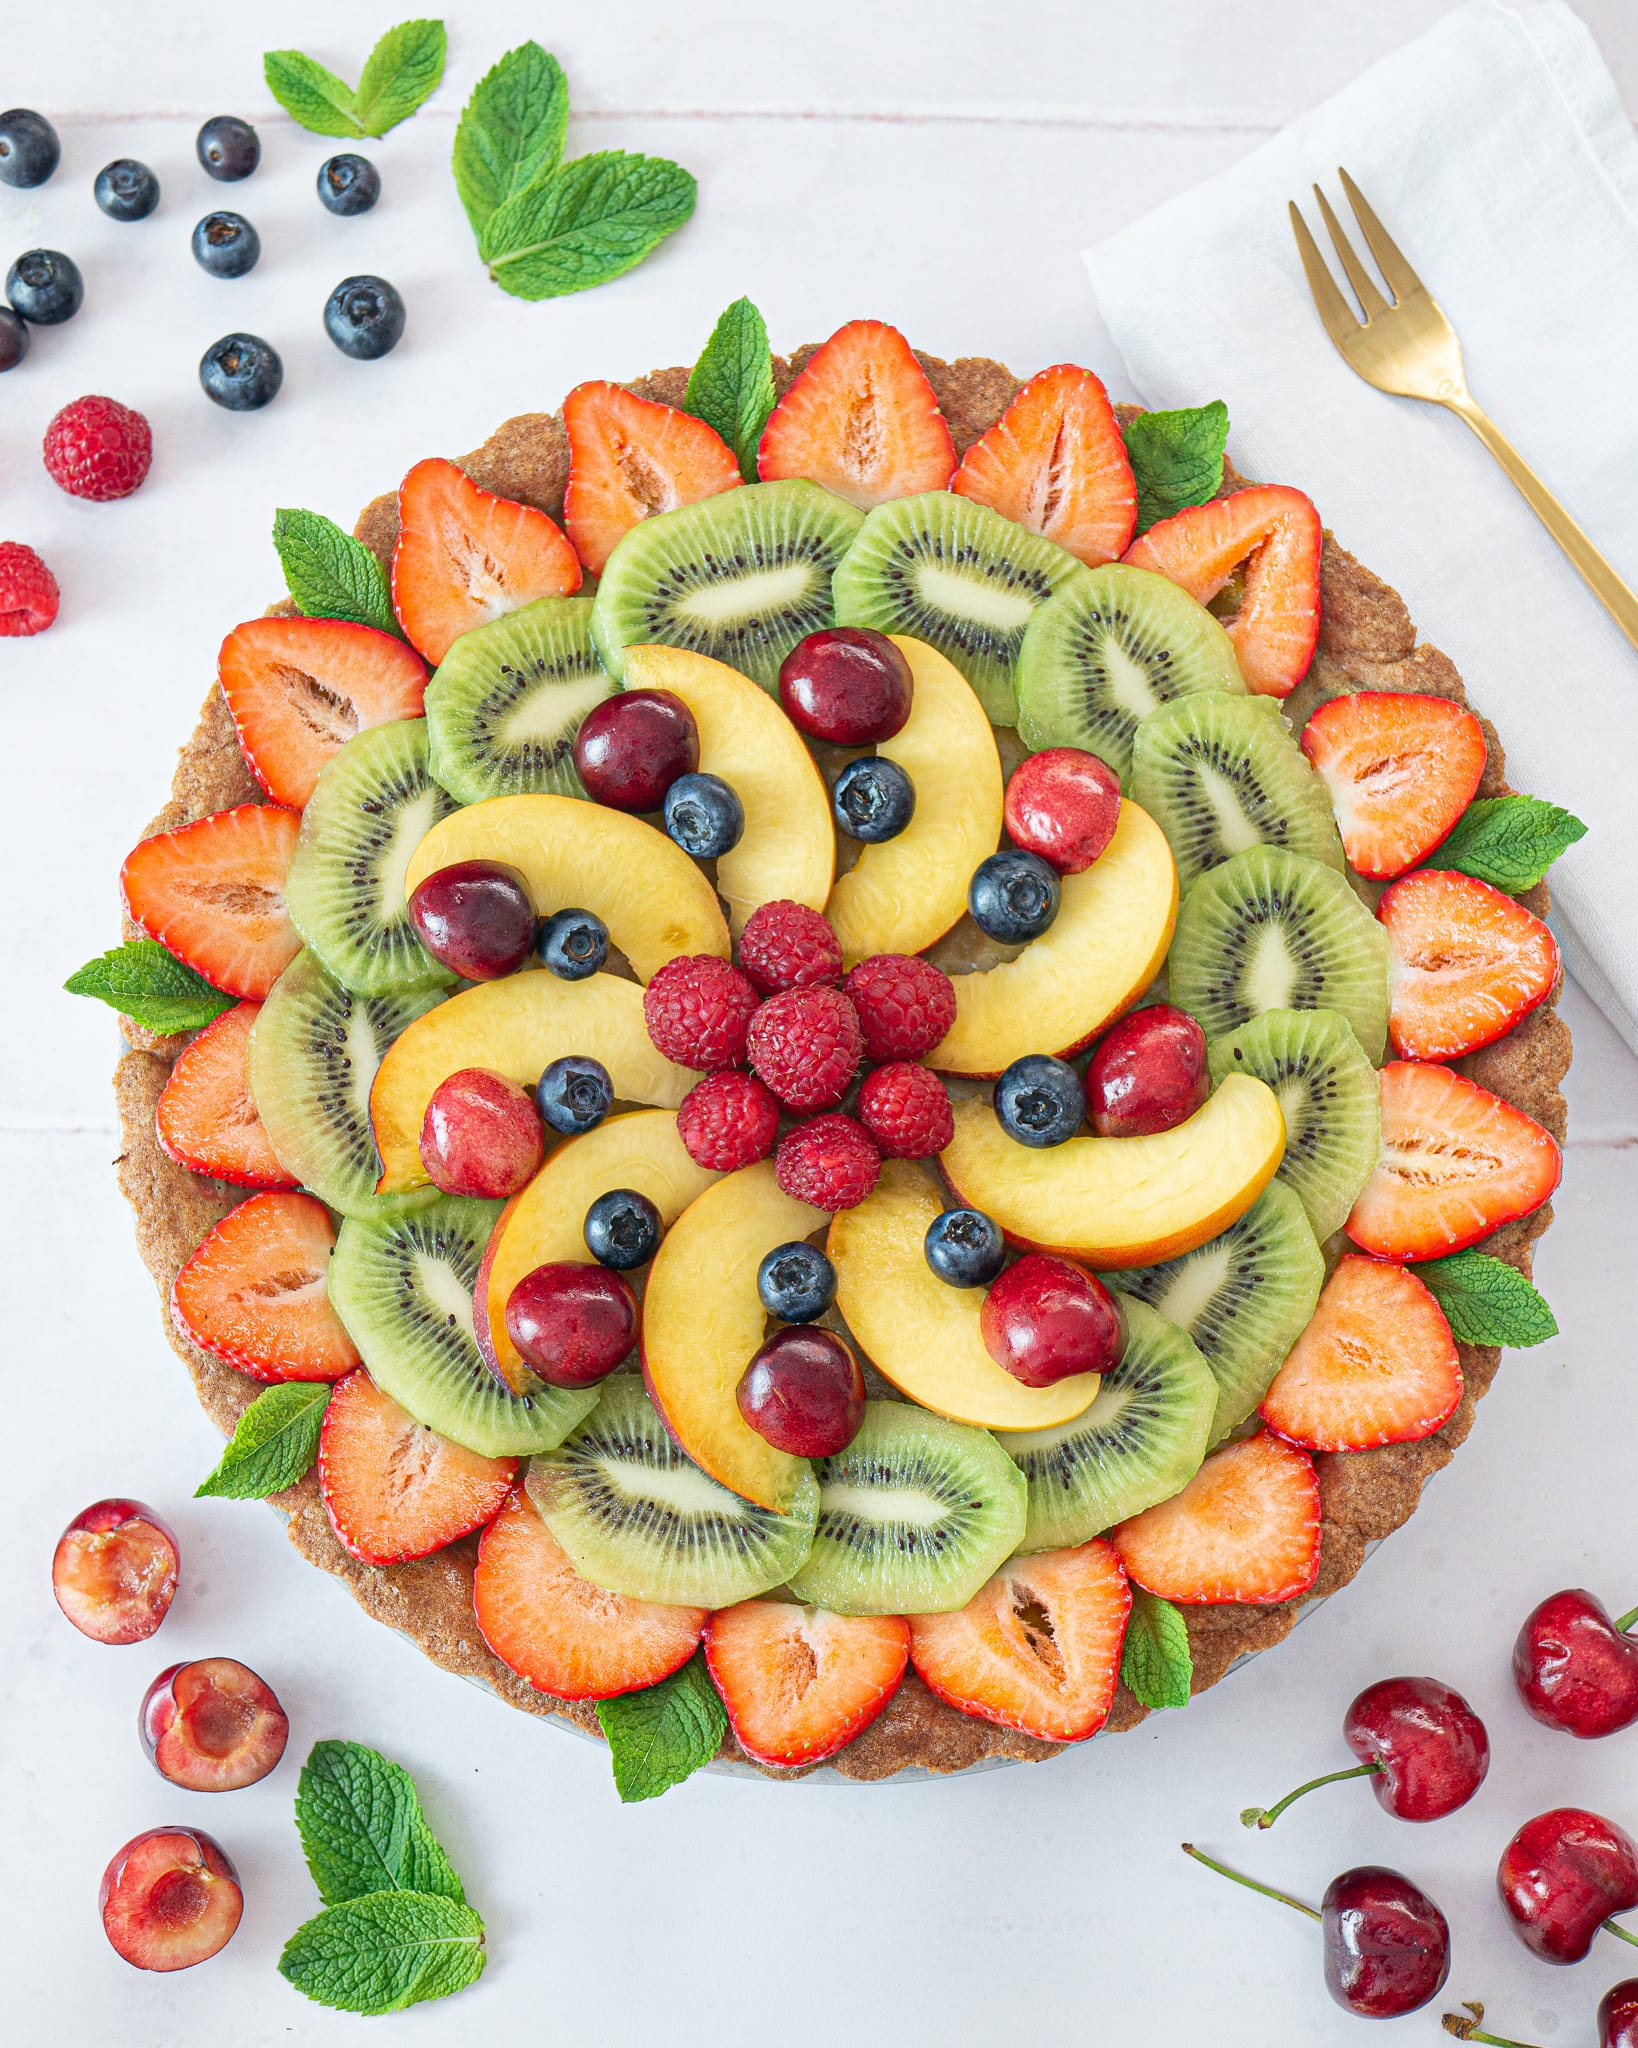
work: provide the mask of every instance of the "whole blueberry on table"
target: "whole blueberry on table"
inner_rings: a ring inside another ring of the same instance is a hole
[[[203,124],[196,139],[196,150],[200,164],[213,179],[223,182],[235,182],[251,176],[261,160],[259,139],[253,127],[237,117],[217,116]]]
[[[968,1208],[951,1208],[936,1216],[925,1232],[924,1251],[929,1268],[948,1285],[961,1288],[985,1287],[998,1276],[1006,1260],[1006,1247],[1003,1233],[995,1222],[983,1212]]]
[[[214,402],[232,411],[248,411],[263,408],[276,396],[283,382],[283,361],[269,343],[259,337],[241,332],[221,337],[201,358],[199,374],[203,389]]]
[[[62,252],[40,248],[27,251],[13,262],[6,276],[6,295],[15,314],[34,325],[55,325],[69,320],[81,307],[84,296],[83,278],[75,262]]]
[[[985,934],[1003,943],[1021,943],[1038,936],[1050,927],[1058,912],[1062,890],[1057,873],[1040,855],[1007,848],[988,857],[975,871],[968,892],[968,909],[974,921]]]
[[[208,275],[221,279],[233,279],[247,274],[258,261],[261,251],[259,235],[252,224],[236,212],[216,211],[202,217],[193,230],[191,246],[195,259]]]
[[[536,1106],[546,1126],[564,1136],[579,1136],[602,1124],[613,1105],[614,1091],[608,1069],[593,1057],[567,1054],[551,1062],[541,1074],[535,1093]]]
[[[318,195],[325,208],[336,215],[350,218],[372,209],[380,195],[380,176],[369,160],[355,153],[345,152],[332,157],[321,166],[317,180]]]
[[[1017,1141],[1038,1148],[1056,1146],[1074,1136],[1084,1120],[1084,1095],[1080,1077],[1069,1063],[1049,1055],[1026,1055],[1013,1062],[996,1081],[993,1098],[996,1114],[1006,1133]]]
[[[565,907],[541,922],[536,942],[538,953],[545,967],[560,978],[573,981],[589,978],[604,966],[609,952],[609,935],[607,925],[591,911]]]
[[[882,843],[897,837],[910,824],[916,801],[914,785],[908,773],[896,762],[880,756],[864,756],[846,765],[831,792],[836,824],[848,835],[866,844]]]
[[[663,812],[667,834],[687,853],[700,859],[720,857],[736,846],[744,830],[744,812],[739,798],[723,779],[703,771],[680,775],[666,790]]]
[[[662,1233],[662,1219],[656,1204],[639,1192],[628,1188],[608,1191],[591,1204],[584,1221],[583,1234],[588,1249],[599,1263],[616,1270],[628,1270],[648,1262],[658,1249]]]
[[[362,360],[375,360],[391,352],[403,335],[406,315],[402,297],[390,283],[379,277],[363,275],[346,278],[332,291],[324,311],[324,325],[330,339],[346,356]]]
[[[778,1245],[761,1260],[757,1275],[759,1298],[768,1314],[788,1323],[801,1324],[812,1322],[827,1311],[834,1301],[837,1285],[836,1269],[827,1255],[817,1247],[799,1239]]]
[[[29,109],[13,108],[0,114],[0,182],[18,188],[32,188],[43,184],[52,176],[60,161],[60,145],[54,128],[43,116]]]
[[[14,368],[23,361],[28,352],[30,337],[27,324],[10,307],[0,308],[0,373]]]
[[[160,195],[159,181],[149,167],[135,159],[123,158],[111,161],[97,174],[93,190],[96,204],[109,218],[122,223],[136,222],[150,216],[157,206]]]

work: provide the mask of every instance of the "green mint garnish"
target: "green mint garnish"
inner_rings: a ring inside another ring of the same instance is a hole
[[[294,50],[273,51],[264,56],[264,79],[277,101],[301,126],[319,135],[351,139],[382,136],[417,110],[441,83],[446,55],[446,36],[442,21],[419,19],[399,24],[382,35],[366,62],[356,90],[309,56]]]
[[[1124,437],[1137,489],[1137,533],[1145,532],[1151,525],[1189,506],[1209,501],[1221,487],[1229,416],[1223,401],[1214,401],[1202,407],[1142,413],[1125,428]]]
[[[402,1767],[368,1747],[348,1741],[328,1740],[315,1743],[301,1772],[295,1803],[296,1820],[308,1866],[324,1904],[334,1906],[367,1894],[398,1890],[440,1895],[464,1904],[464,1889],[425,1820],[413,1782]]]
[[[744,296],[728,307],[719,319],[690,376],[683,408],[712,427],[735,454],[745,481],[755,482],[757,446],[776,401],[771,355],[765,323],[757,307]]]
[[[1566,810],[1532,796],[1513,794],[1473,802],[1425,865],[1465,873],[1512,894],[1521,893],[1541,881],[1558,856],[1587,833],[1585,824]]]
[[[568,111],[567,83],[557,60],[532,40],[505,55],[477,84],[456,128],[452,162],[458,193],[476,236],[503,203],[546,179],[560,164],[565,143]]]
[[[1410,1268],[1433,1292],[1457,1340],[1470,1344],[1528,1348],[1558,1335],[1558,1326],[1549,1305],[1527,1278],[1504,1260],[1473,1250],[1467,1250],[1439,1259],[1420,1263]]]
[[[609,1744],[616,1788],[623,1803],[631,1803],[657,1797],[698,1770],[716,1755],[727,1731],[726,1713],[698,1654],[686,1666],[661,1683],[597,1703],[599,1723]]]
[[[292,599],[305,616],[359,623],[402,637],[392,606],[386,574],[373,554],[363,544],[321,515],[301,509],[283,508],[276,512],[272,536]]]
[[[328,1383],[288,1382],[267,1388],[245,1408],[217,1468],[195,1489],[195,1498],[263,1499],[295,1485],[307,1472],[316,1458],[324,1411],[332,1388]]]
[[[1173,1604],[1134,1585],[1131,1589],[1132,1605],[1122,1653],[1120,1679],[1139,1702],[1152,1709],[1176,1709],[1189,1705],[1193,1667],[1186,1624],[1180,1611]]]
[[[235,998],[223,994],[155,940],[130,940],[87,962],[64,983],[66,991],[99,999],[145,1029],[164,1034],[200,1029],[235,1004]]]
[[[286,1944],[277,1966],[282,1976],[312,2001],[355,2014],[379,2015],[458,1992],[476,1981],[486,1965],[483,1922],[473,1909],[449,1897],[396,1891],[362,1896],[325,1909],[298,1929]]]
[[[555,170],[545,181],[511,197],[490,217],[480,238],[480,252],[493,279],[512,295],[532,301],[566,295],[606,283],[630,270],[691,216],[697,189],[692,175],[668,160],[610,150],[576,159]]]

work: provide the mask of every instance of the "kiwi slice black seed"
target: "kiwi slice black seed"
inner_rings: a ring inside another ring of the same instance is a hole
[[[863,521],[861,512],[838,496],[804,479],[745,485],[641,522],[620,540],[604,567],[592,614],[591,633],[606,670],[617,680],[622,674],[626,646],[658,643],[684,647],[726,662],[774,692],[783,658],[807,634],[833,624],[832,576]]]
[[[1386,934],[1341,873],[1287,850],[1260,844],[1198,877],[1183,899],[1167,966],[1171,1000],[1195,1016],[1211,1039],[1224,1036],[1268,1010],[1332,1010],[1346,1018],[1369,1061],[1380,1062],[1387,1038],[1389,949]]]
[[[286,903],[299,933],[334,978],[355,995],[379,995],[410,988],[453,985],[455,978],[426,953],[408,917],[405,876],[411,855],[427,832],[458,805],[429,775],[426,720],[418,719],[382,724],[356,734],[325,766],[303,814],[296,850],[286,880]]]
[[[802,1466],[788,1512],[782,1514],[754,1505],[728,1490],[694,1464],[672,1438],[635,1374],[619,1373],[604,1382],[596,1411],[554,1452],[530,1461],[527,1491],[580,1575],[612,1592],[661,1603],[718,1608],[761,1594],[785,1581],[808,1554],[820,1500],[811,1469]]]

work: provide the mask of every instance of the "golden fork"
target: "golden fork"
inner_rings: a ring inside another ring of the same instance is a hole
[[[1474,399],[1467,385],[1460,342],[1449,320],[1423,284],[1347,172],[1337,172],[1365,242],[1392,296],[1386,300],[1346,235],[1319,185],[1313,186],[1315,198],[1343,271],[1363,310],[1363,320],[1336,283],[1295,202],[1289,205],[1290,219],[1311,292],[1326,332],[1350,369],[1379,391],[1442,405],[1464,421],[1490,453],[1634,647],[1638,649],[1638,598]]]

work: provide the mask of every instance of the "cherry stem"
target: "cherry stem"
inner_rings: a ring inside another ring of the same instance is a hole
[[[1322,1915],[1315,1909],[1290,1895],[1248,1877],[1230,1868],[1201,1851],[1192,1844],[1186,1842],[1181,1845],[1185,1853],[1195,1860],[1242,1886],[1275,1900],[1303,1914],[1312,1920],[1319,1921]]]
[[[1445,2031],[1461,2040],[1485,2044],[1490,2048],[1528,2048],[1528,2044],[1524,2044],[1483,2031],[1484,2005],[1473,2002],[1464,2002],[1465,2011],[1473,2017],[1465,2019],[1459,2015],[1447,2013],[1442,2016],[1442,2024]]]
[[[1618,1924],[1614,1916],[1604,1919],[1601,1924],[1604,1929],[1634,1946],[1638,1946],[1638,1934]]]
[[[1615,1630],[1619,1634],[1625,1635],[1633,1630],[1634,1626],[1638,1624],[1638,1608],[1635,1608],[1614,1623]]]
[[[1319,1777],[1300,1786],[1269,1808],[1246,1808],[1240,1815],[1241,1824],[1249,1828],[1268,1829],[1291,1804],[1313,1790],[1329,1784],[1381,1773],[1383,1766],[1380,1760],[1372,1760],[1363,1764]]]

